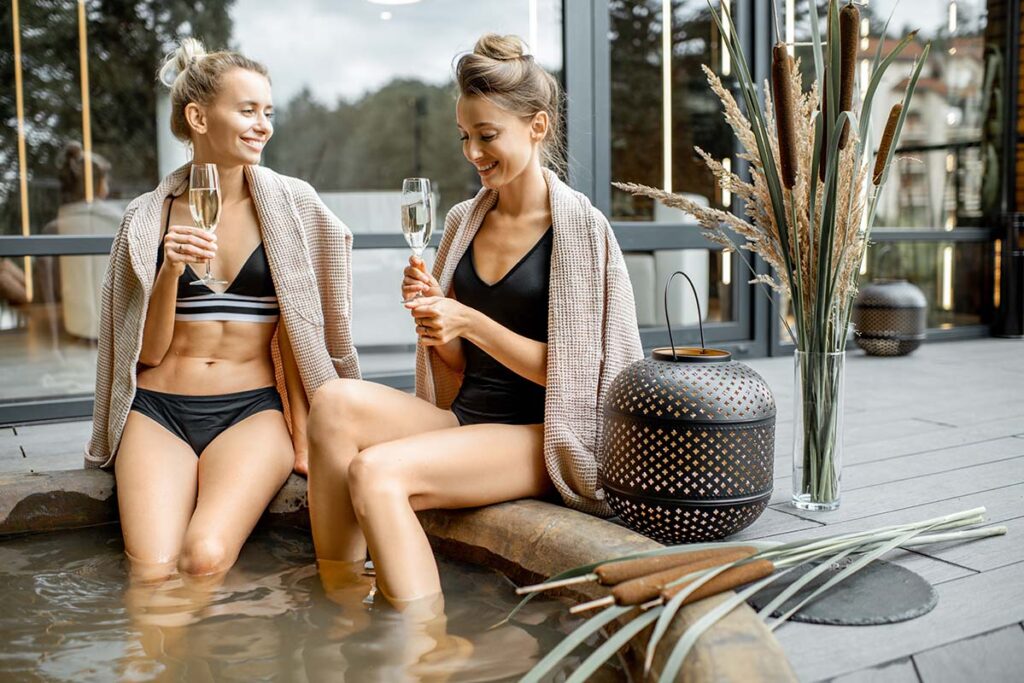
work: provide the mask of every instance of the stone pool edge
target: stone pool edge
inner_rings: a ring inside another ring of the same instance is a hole
[[[522,500],[479,509],[423,512],[419,515],[436,549],[443,554],[497,569],[517,583],[533,582],[571,567],[614,556],[659,547],[658,543],[613,523],[537,500]],[[62,530],[117,522],[117,511],[113,475],[102,470],[72,470],[0,475],[0,536]],[[688,657],[679,681],[796,681],[796,677],[778,642],[748,606],[741,605],[702,636]],[[261,523],[308,528],[305,481],[293,475],[274,499]],[[722,596],[690,605],[679,612],[665,641],[672,643],[677,635],[726,597]],[[636,679],[649,629],[642,632],[622,654],[625,665],[632,670]],[[603,589],[586,584],[563,593],[577,599],[590,599],[603,594]],[[659,669],[668,653],[660,647],[654,669]]]

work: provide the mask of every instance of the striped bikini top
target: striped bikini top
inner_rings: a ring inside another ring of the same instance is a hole
[[[264,245],[262,240],[248,258],[234,279],[223,293],[215,292],[205,285],[191,285],[199,277],[188,264],[177,282],[177,300],[174,320],[187,322],[200,321],[220,321],[266,323],[277,323],[280,314],[278,301]],[[160,268],[163,260],[162,243],[157,255],[157,272]],[[168,207],[165,234],[169,224],[171,211]]]

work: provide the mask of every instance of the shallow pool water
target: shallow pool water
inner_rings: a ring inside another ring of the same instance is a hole
[[[499,573],[442,559],[441,570],[445,598],[444,615],[419,620],[397,613],[379,599],[365,605],[366,585],[328,601],[313,565],[313,550],[308,535],[298,530],[259,530],[248,542],[234,568],[219,586],[199,586],[173,578],[158,586],[130,586],[118,527],[100,528],[11,539],[0,542],[0,680],[7,681],[317,681],[514,681],[580,621],[568,618],[565,603],[544,598],[532,601],[511,624],[488,630],[517,604],[512,584]],[[591,643],[563,665],[551,680],[563,679],[596,644]],[[601,678],[615,681],[622,673],[609,670]]]

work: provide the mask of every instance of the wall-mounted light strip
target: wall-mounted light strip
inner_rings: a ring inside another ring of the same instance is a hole
[[[672,46],[672,0],[662,0],[662,50],[663,122],[663,189],[668,192],[672,192]]]
[[[870,44],[869,33],[870,35],[870,20],[865,16],[861,21],[860,31],[861,39],[860,47],[861,51],[865,51],[869,50]],[[879,38],[881,39],[885,37],[884,36]]]
[[[948,26],[950,34],[954,34],[957,30],[957,4],[956,0],[950,0],[949,7],[949,17]]]
[[[721,281],[723,285],[731,285],[732,265],[732,252],[724,249],[721,253]]]
[[[868,265],[868,248],[869,247],[865,246],[860,267],[859,274],[863,275],[867,273]]]
[[[92,203],[94,198],[92,151],[88,70],[88,45],[87,40],[85,0],[78,0],[78,14],[80,73],[82,108],[82,125],[84,160],[84,175],[85,199],[86,203]]]
[[[786,0],[785,11],[785,39],[788,51],[791,56],[795,56],[795,0]]]
[[[953,246],[945,246],[942,250],[941,296],[941,305],[944,310],[949,311],[953,308],[952,285],[953,251]]]
[[[17,130],[17,141],[19,164],[19,182],[22,236],[30,236],[30,223],[27,178],[27,159],[26,155],[21,53],[19,0],[12,0],[12,21],[13,41]],[[31,257],[25,256],[24,261],[24,270],[26,286],[26,299],[31,302],[33,298],[33,281]]]
[[[529,0],[528,5],[529,27],[528,40],[529,38],[529,48],[532,54],[536,55],[538,48],[538,28],[539,24],[538,17],[538,7],[537,0]]]
[[[993,298],[993,307],[998,310],[1001,303],[1001,271],[1002,243],[1001,239],[994,240],[994,275]]]
[[[722,12],[722,22],[725,29],[725,34],[721,51],[722,60],[721,71],[721,77],[727,77],[731,75],[731,58],[730,53],[724,42],[732,39],[731,30],[731,21],[732,13],[731,0],[721,0]]]

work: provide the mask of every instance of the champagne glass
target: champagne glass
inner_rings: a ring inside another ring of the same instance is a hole
[[[415,255],[421,257],[430,240],[433,226],[433,213],[431,187],[429,179],[423,178],[405,178],[403,182],[401,198],[401,210],[402,230],[406,240]],[[422,292],[417,292],[411,299],[422,297]]]
[[[211,233],[215,231],[219,220],[222,206],[218,171],[216,164],[193,164],[191,168],[189,194],[189,203],[191,214],[197,226]],[[213,277],[211,270],[211,260],[206,261],[205,275],[190,284],[197,286],[224,285],[228,282]]]

